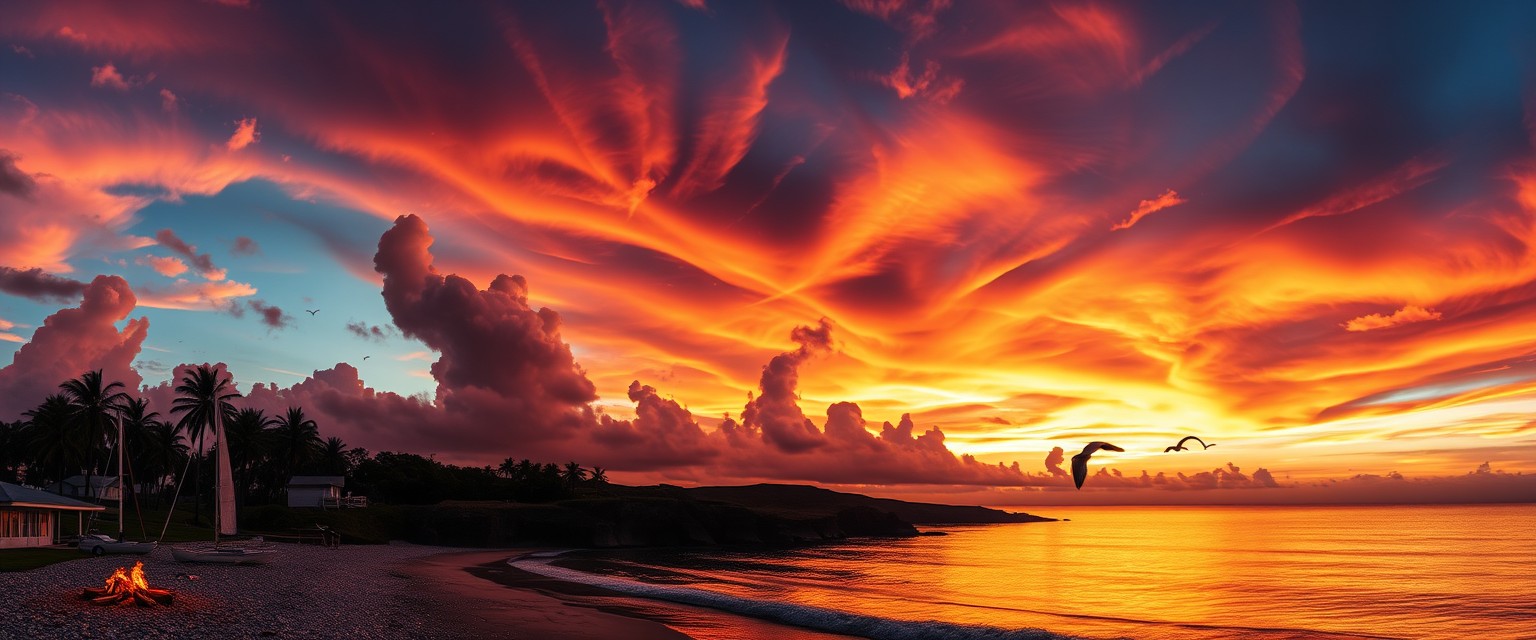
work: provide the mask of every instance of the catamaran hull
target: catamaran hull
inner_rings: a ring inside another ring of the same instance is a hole
[[[172,548],[172,557],[179,562],[215,564],[256,565],[269,564],[275,557],[275,552],[265,551],[221,550],[213,551],[194,551]]]
[[[80,546],[81,550],[92,555],[115,554],[147,554],[157,547],[154,542],[104,542],[91,545],[84,543]]]

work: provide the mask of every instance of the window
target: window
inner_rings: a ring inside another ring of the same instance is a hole
[[[42,512],[5,510],[0,512],[0,537],[41,537],[49,535],[49,524],[48,514]]]

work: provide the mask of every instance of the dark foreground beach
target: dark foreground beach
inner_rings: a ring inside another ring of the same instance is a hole
[[[684,638],[729,640],[768,637],[796,640],[820,640],[841,637],[744,618],[711,610],[626,597],[601,589],[537,576],[508,566],[505,560],[528,550],[465,550],[401,544],[349,547],[333,551],[314,546],[279,545],[281,558],[270,566],[246,567],[184,565],[171,560],[168,549],[158,549],[143,561],[150,586],[174,590],[174,605],[163,609],[94,606],[76,598],[81,587],[98,586],[117,566],[132,566],[135,556],[86,557],[25,572],[0,574],[0,638],[106,639],[219,637],[236,638],[481,638],[674,640]]]

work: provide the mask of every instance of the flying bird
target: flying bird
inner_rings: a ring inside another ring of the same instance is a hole
[[[1073,456],[1071,463],[1073,477],[1077,488],[1080,489],[1087,476],[1087,463],[1092,454],[1101,449],[1119,452],[1124,452],[1122,448],[1105,442],[1095,441],[1085,446],[1081,453]]]
[[[305,311],[308,313],[312,316],[313,316],[318,313],[319,309],[314,310],[310,310],[306,309]]]
[[[1183,446],[1187,441],[1192,440],[1197,441],[1205,450],[1215,445],[1216,444],[1206,444],[1200,438],[1193,436],[1186,436],[1177,443],[1176,445],[1165,448],[1165,452],[1178,451],[1186,450],[1187,448]]]
[[[366,360],[370,358],[372,356],[364,356],[363,360]]]

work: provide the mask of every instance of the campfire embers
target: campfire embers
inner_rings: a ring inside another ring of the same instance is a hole
[[[120,567],[106,579],[104,588],[87,587],[82,590],[80,598],[98,605],[136,605],[144,607],[169,606],[172,602],[172,593],[168,590],[151,588],[144,577],[142,561],[137,561],[131,570]]]

